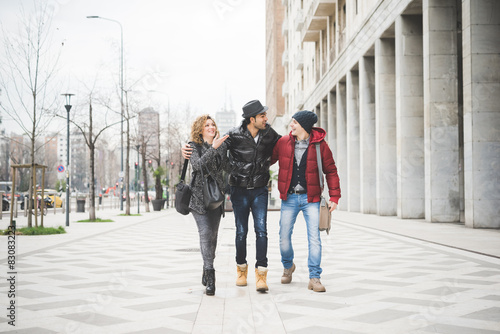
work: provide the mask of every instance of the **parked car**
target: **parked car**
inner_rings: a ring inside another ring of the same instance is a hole
[[[10,201],[5,197],[7,196],[2,196],[2,211],[8,211],[10,208]]]
[[[61,208],[63,203],[63,202],[62,198],[54,194],[53,195],[49,195],[45,197],[45,202],[47,206],[47,207],[52,208],[54,207],[54,202],[56,208]]]

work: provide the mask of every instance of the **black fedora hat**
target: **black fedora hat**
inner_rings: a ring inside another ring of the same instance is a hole
[[[243,112],[242,117],[245,118],[253,117],[257,115],[265,112],[269,109],[268,108],[267,106],[263,106],[259,100],[253,100],[246,103],[243,107]]]

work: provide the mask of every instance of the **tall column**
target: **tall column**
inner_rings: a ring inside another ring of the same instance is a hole
[[[348,211],[355,212],[360,212],[360,145],[359,122],[359,75],[358,71],[348,71],[346,83],[346,106],[347,116],[346,120],[347,136],[347,167],[349,171],[347,182],[348,192]]]
[[[325,130],[327,130],[328,122],[328,108],[327,99],[325,99],[321,101],[320,106],[320,113],[319,126]]]
[[[391,38],[377,40],[375,44],[375,84],[376,104],[375,108],[376,118],[376,182],[377,214],[384,216],[392,216],[397,214],[397,160],[396,137],[396,106],[395,83],[395,41]]]
[[[347,114],[346,109],[346,82],[338,82],[336,92],[336,116],[337,124],[336,122],[337,136],[337,158],[336,163],[338,175],[339,175],[341,191],[341,199],[339,203],[339,210],[348,211],[348,196],[349,192],[348,185],[348,180],[349,172],[347,162],[347,137],[346,118]]]
[[[375,164],[376,160],[375,139],[375,64],[374,57],[365,56],[360,59],[359,66],[359,122],[360,144],[360,212],[367,214],[374,214],[377,212],[376,191],[376,171]]]
[[[436,222],[458,222],[460,217],[459,160],[458,98],[457,29],[457,10],[455,1],[423,0],[423,48],[424,112],[425,164],[425,217],[427,221]]]
[[[465,222],[466,226],[477,228],[500,228],[500,161],[500,73],[498,69],[500,65],[500,3],[496,0],[462,0],[463,52],[464,126],[464,156]]]
[[[422,17],[418,15],[402,15],[396,19],[395,37],[396,53],[396,92],[397,158],[397,214],[399,218],[424,218],[425,214],[424,165],[424,136],[423,103],[423,68],[422,45]]]
[[[333,153],[333,156],[336,162],[337,152],[337,133],[336,124],[337,126],[336,117],[336,91],[331,91],[328,95],[328,122],[327,133],[328,143]]]

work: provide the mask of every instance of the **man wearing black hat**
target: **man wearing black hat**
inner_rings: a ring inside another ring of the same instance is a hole
[[[270,162],[274,147],[280,136],[267,122],[267,106],[263,106],[259,100],[251,100],[243,106],[243,121],[241,126],[232,129],[228,132],[229,136],[221,146],[229,151],[230,170],[229,183],[231,187],[231,200],[235,217],[236,229],[236,253],[237,275],[236,286],[247,286],[248,267],[246,259],[247,252],[246,245],[246,240],[248,232],[248,219],[251,210],[253,218],[256,237],[256,259],[255,270],[257,291],[263,292],[268,291],[267,281],[267,268],[268,264],[267,253],[268,240],[267,233],[267,215],[269,171]],[[188,158],[189,149],[185,146],[182,150],[184,157]]]
[[[271,163],[279,162],[278,189],[282,200],[280,224],[280,246],[281,258],[284,269],[281,284],[289,284],[292,280],[292,275],[295,269],[294,256],[291,239],[293,229],[298,213],[302,210],[306,223],[309,248],[308,263],[310,280],[307,288],[319,293],[326,291],[320,280],[322,270],[320,266],[321,262],[321,239],[319,229],[319,219],[320,199],[322,191],[320,180],[324,175],[319,175],[316,145],[319,145],[322,168],[327,180],[329,192],[329,207],[331,212],[336,208],[341,195],[338,175],[331,151],[325,140],[326,133],[324,129],[312,126],[317,122],[317,115],[310,111],[304,110],[294,114],[290,123],[291,131],[289,135],[280,138],[274,149]]]

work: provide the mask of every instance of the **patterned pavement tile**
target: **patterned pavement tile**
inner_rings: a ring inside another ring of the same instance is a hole
[[[202,263],[196,226],[192,216],[179,216],[173,210],[144,216],[132,223],[109,225],[109,231],[82,237],[70,244],[64,238],[38,252],[27,253],[19,258],[18,305],[19,322],[15,333],[204,333],[208,330],[214,333],[273,333],[397,334],[416,333],[491,334],[499,331],[500,297],[500,260],[432,244],[344,223],[335,224],[330,236],[323,234],[322,281],[328,291],[322,295],[308,290],[307,241],[304,220],[299,215],[293,237],[297,269],[290,285],[280,285],[282,266],[280,261],[278,229],[279,211],[268,214],[269,255],[268,293],[260,294],[255,291],[255,276],[250,272],[247,287],[235,287],[236,274],[234,259],[234,217],[229,212],[221,223],[216,261],[217,291],[214,297],[205,296],[201,280]],[[251,229],[248,238],[248,263],[255,262],[255,234]],[[0,313],[0,332],[12,331],[4,315]],[[5,294],[0,294],[0,306],[7,302]],[[9,284],[1,281],[0,286],[4,291]]]
[[[477,328],[451,325],[443,324],[436,324],[429,326],[425,327],[420,330],[419,333],[429,333],[452,334],[497,334],[500,332],[496,330],[488,330]]]
[[[125,319],[104,315],[96,313],[87,313],[89,314],[81,313],[74,313],[72,314],[59,315],[59,317],[84,323],[89,324],[96,326],[107,326],[119,324],[130,321]]]
[[[386,309],[368,313],[359,315],[355,317],[349,318],[347,320],[372,324],[378,324],[384,322],[389,321],[400,318],[407,317],[411,316],[414,313],[402,311],[390,309]]]
[[[308,327],[303,329],[290,332],[292,334],[313,334],[311,333],[318,334],[334,334],[332,333],[339,334],[360,334],[359,332],[355,332],[336,328],[330,328],[315,326],[311,326],[313,327]]]
[[[476,319],[480,320],[498,322],[500,325],[500,307],[493,307],[478,311],[477,311],[463,316],[466,318],[475,319]]]
[[[19,330],[7,331],[1,333],[7,334],[11,334],[9,333],[16,334],[54,334],[58,333],[56,331],[48,330],[43,328],[37,327],[30,327],[32,328],[28,328]]]

